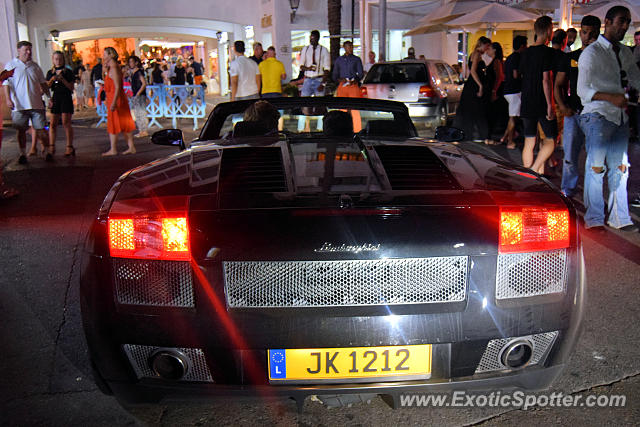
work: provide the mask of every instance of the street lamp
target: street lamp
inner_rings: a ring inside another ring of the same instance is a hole
[[[58,30],[54,29],[49,32],[51,39],[46,39],[43,41],[54,43],[61,47],[63,46],[58,40],[60,33]]]
[[[296,12],[299,6],[300,2],[300,0],[289,0],[290,6],[291,7],[290,22],[293,23],[295,18]]]

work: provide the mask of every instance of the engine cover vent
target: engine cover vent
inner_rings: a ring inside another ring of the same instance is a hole
[[[223,151],[220,178],[220,192],[225,193],[260,193],[287,192],[287,187],[281,149],[277,147],[252,147],[250,148],[228,148]]]
[[[427,147],[413,146],[377,146],[375,149],[383,165],[390,183],[393,190],[457,190],[462,189],[444,163]]]

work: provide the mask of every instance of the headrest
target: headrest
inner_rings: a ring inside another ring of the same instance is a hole
[[[367,136],[388,136],[407,137],[411,136],[407,127],[395,120],[369,120],[366,125],[365,132]]]
[[[268,134],[271,131],[265,127],[264,123],[256,121],[243,121],[235,124],[232,137],[236,138],[240,137],[261,136]]]

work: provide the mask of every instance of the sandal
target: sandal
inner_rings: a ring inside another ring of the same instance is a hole
[[[20,194],[19,191],[13,188],[4,185],[0,186],[0,200],[7,200],[12,198]]]

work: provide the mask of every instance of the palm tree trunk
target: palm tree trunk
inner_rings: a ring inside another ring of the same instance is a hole
[[[328,0],[328,22],[329,32],[331,36],[338,36],[341,32],[341,0]],[[330,52],[332,65],[339,56],[340,48],[340,37],[332,37],[330,40]]]

